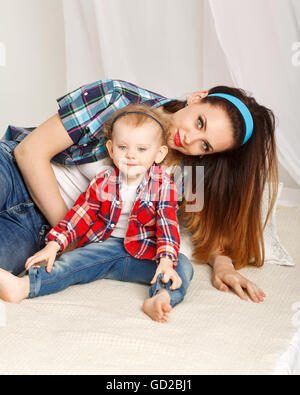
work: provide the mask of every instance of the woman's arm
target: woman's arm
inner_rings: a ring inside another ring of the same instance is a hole
[[[55,226],[65,215],[68,211],[67,207],[60,194],[56,178],[51,166],[50,162],[53,157],[74,144],[69,136],[58,114],[55,114],[49,119],[29,134],[16,148],[14,152],[17,163],[29,192],[33,200],[52,226]]]
[[[210,258],[208,263],[213,269],[212,284],[218,289],[222,291],[227,292],[231,289],[243,300],[247,301],[248,299],[245,289],[253,302],[261,302],[264,300],[265,294],[259,287],[238,273],[235,269],[231,259],[227,256],[215,254]]]

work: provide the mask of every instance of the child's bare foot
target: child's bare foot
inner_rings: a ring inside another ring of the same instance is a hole
[[[28,296],[29,292],[29,280],[28,276],[20,278],[0,268],[0,298],[4,301],[11,303],[19,303]]]
[[[171,305],[170,304],[170,297],[166,289],[160,291],[153,297],[145,300],[143,306],[143,311],[151,318],[155,321],[157,321],[163,323],[167,322],[169,314],[172,309]]]

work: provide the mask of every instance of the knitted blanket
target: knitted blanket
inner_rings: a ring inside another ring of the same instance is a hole
[[[141,311],[142,300],[148,296],[148,286],[107,280],[100,280],[91,284],[74,286],[58,294],[27,300],[18,305],[5,304],[6,325],[0,328],[0,374],[190,374],[272,374],[279,359],[286,350],[297,329],[298,322],[295,309],[300,300],[300,209],[278,207],[277,212],[278,231],[282,242],[293,258],[296,266],[283,266],[266,264],[261,268],[247,267],[240,272],[259,285],[267,295],[265,302],[260,304],[241,301],[234,293],[222,293],[211,286],[211,268],[207,265],[195,265],[195,274],[185,300],[172,311],[168,323],[162,324],[154,322]]]

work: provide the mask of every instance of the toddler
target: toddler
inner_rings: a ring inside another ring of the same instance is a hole
[[[140,105],[130,105],[116,112],[113,117],[105,126],[107,138],[106,146],[114,165],[104,170],[91,181],[85,193],[82,193],[64,218],[47,234],[45,247],[27,260],[25,266],[28,274],[20,278],[0,268],[0,298],[8,302],[19,302],[24,299],[36,297],[61,291],[71,285],[91,282],[102,278],[150,284],[149,297],[143,304],[143,311],[155,321],[166,322],[172,308],[183,300],[193,273],[192,265],[184,255],[179,253],[180,239],[178,230],[177,209],[177,196],[175,184],[159,165],[167,155],[168,149],[165,143],[166,126],[156,110]],[[79,243],[75,250],[61,254],[73,242]],[[47,262],[45,267],[38,266],[43,261]]]

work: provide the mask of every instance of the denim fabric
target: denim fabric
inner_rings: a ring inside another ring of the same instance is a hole
[[[10,141],[5,141],[1,140],[0,143],[0,267],[16,275],[23,271],[26,259],[44,246],[44,238],[50,227],[45,219],[32,201],[16,164],[13,152],[17,143]]]
[[[30,291],[29,298],[55,293],[75,284],[85,284],[100,279],[111,279],[121,281],[140,283],[149,285],[155,273],[157,266],[154,261],[137,259],[128,254],[124,247],[124,239],[111,237],[104,241],[96,243],[92,243],[86,246],[61,255],[55,262],[51,273],[48,273],[45,268],[35,267],[29,269],[30,285]],[[171,298],[171,307],[182,301],[187,291],[188,286],[193,276],[193,268],[190,262],[183,254],[179,254],[179,262],[175,270],[177,271],[182,280],[182,285],[178,290],[170,291],[171,280],[167,285],[161,282],[161,274],[155,284],[150,287],[149,293],[150,297],[154,296],[161,288],[166,288]]]

